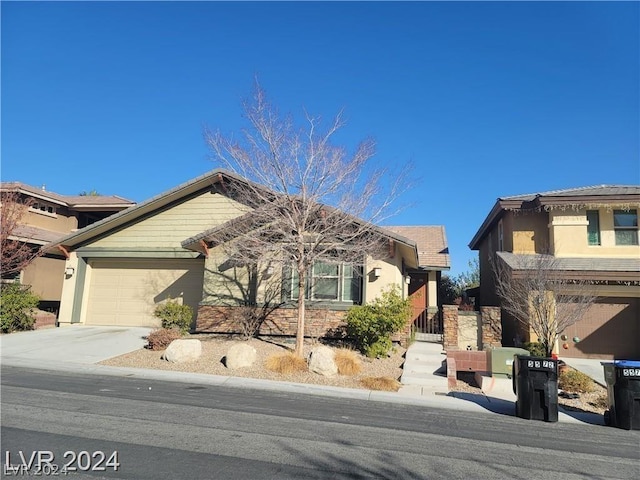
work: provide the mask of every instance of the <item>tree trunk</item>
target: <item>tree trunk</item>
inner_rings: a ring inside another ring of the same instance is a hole
[[[304,355],[303,349],[304,345],[305,317],[305,300],[306,268],[302,268],[298,267],[298,312],[296,338],[295,353],[298,356],[303,357]]]

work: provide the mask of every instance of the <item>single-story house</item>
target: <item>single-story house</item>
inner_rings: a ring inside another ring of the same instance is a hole
[[[61,309],[58,320],[61,326],[73,324],[142,326],[157,327],[161,322],[153,314],[157,305],[169,299],[175,299],[194,308],[194,330],[201,332],[238,332],[238,325],[234,323],[235,313],[246,304],[236,272],[238,267],[215,242],[215,232],[224,231],[230,223],[251,214],[256,203],[234,194],[232,186],[248,181],[233,173],[217,169],[78,231],[48,245],[45,250],[64,255],[66,260]],[[308,291],[307,315],[307,335],[322,336],[341,322],[348,307],[371,300],[387,287],[397,284],[404,295],[408,295],[409,272],[420,268],[416,241],[386,229],[375,226],[376,234],[384,239],[387,255],[375,259],[363,251],[361,268],[332,266],[331,272],[320,265],[324,289],[322,293]],[[271,312],[261,328],[261,333],[293,335],[297,313],[292,275],[281,265],[275,273],[272,268],[259,273],[266,278],[279,276],[280,290],[277,296],[278,308]]]

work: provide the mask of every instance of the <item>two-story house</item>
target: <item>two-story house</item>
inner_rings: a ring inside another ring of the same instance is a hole
[[[90,195],[63,195],[48,191],[44,187],[38,188],[18,182],[1,182],[0,189],[2,193],[16,193],[19,202],[30,204],[18,226],[11,234],[11,239],[23,241],[37,249],[66,235],[136,204],[135,202],[116,196]],[[32,291],[41,298],[40,308],[56,313],[59,308],[64,277],[65,259],[64,251],[48,253],[35,259],[29,266],[20,273],[20,283],[32,286]]]
[[[479,251],[480,274],[479,305],[501,305],[495,291],[495,283],[491,258],[499,258],[514,269],[526,262],[517,262],[524,255],[553,255],[555,268],[567,279],[577,279],[591,283],[597,300],[582,318],[563,332],[568,340],[562,354],[568,357],[609,358],[640,358],[640,254],[638,220],[640,209],[640,186],[603,185],[499,198],[470,243],[470,249]],[[513,345],[520,340],[527,340],[528,331],[522,331],[514,321],[503,315],[503,345]]]

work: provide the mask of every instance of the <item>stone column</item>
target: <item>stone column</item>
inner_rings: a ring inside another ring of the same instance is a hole
[[[443,309],[444,349],[446,350],[450,349],[454,350],[458,350],[458,307],[455,305],[443,305]]]
[[[501,317],[501,311],[499,307],[489,306],[481,306],[480,309],[482,320],[482,349],[485,350],[496,347],[501,347],[502,334]]]

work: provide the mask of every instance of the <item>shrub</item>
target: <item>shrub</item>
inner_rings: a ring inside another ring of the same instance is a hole
[[[389,377],[366,377],[361,380],[361,384],[367,388],[371,390],[390,391],[398,391],[401,385],[397,380]]]
[[[178,329],[174,328],[169,329],[167,328],[162,328],[152,331],[147,337],[147,344],[146,348],[156,351],[166,349],[172,341],[182,337],[182,333]]]
[[[573,369],[569,369],[559,375],[558,386],[561,390],[568,392],[581,393],[588,393],[594,390],[593,380],[587,375],[579,371]]]
[[[184,334],[189,332],[191,325],[193,314],[193,310],[190,306],[181,304],[174,300],[170,300],[157,306],[154,312],[154,315],[162,320],[162,327],[166,329],[177,328]]]
[[[382,292],[381,296],[368,304],[351,308],[348,312],[346,318],[346,329],[348,334],[354,341],[358,349],[369,357],[378,358],[387,354],[392,346],[391,335],[399,331],[405,326],[411,315],[411,306],[409,298],[403,300],[396,286]]]
[[[334,360],[337,366],[339,374],[349,376],[359,374],[362,370],[362,364],[356,352],[347,348],[341,348],[336,350]]]
[[[267,358],[265,365],[266,369],[282,374],[289,374],[291,373],[307,371],[308,369],[305,359],[292,352],[288,352],[286,353],[273,355]]]
[[[597,408],[603,409],[607,409],[609,405],[608,404],[608,395],[606,394],[601,394],[603,395],[599,395],[596,399],[589,403],[593,406]]]
[[[523,348],[529,351],[531,356],[536,357],[546,357],[547,353],[545,348],[543,344],[539,342],[525,342],[522,347]]]
[[[35,320],[35,311],[39,302],[39,298],[31,292],[31,287],[14,283],[0,284],[0,329],[3,333],[7,333],[15,331],[30,330],[34,328]]]

